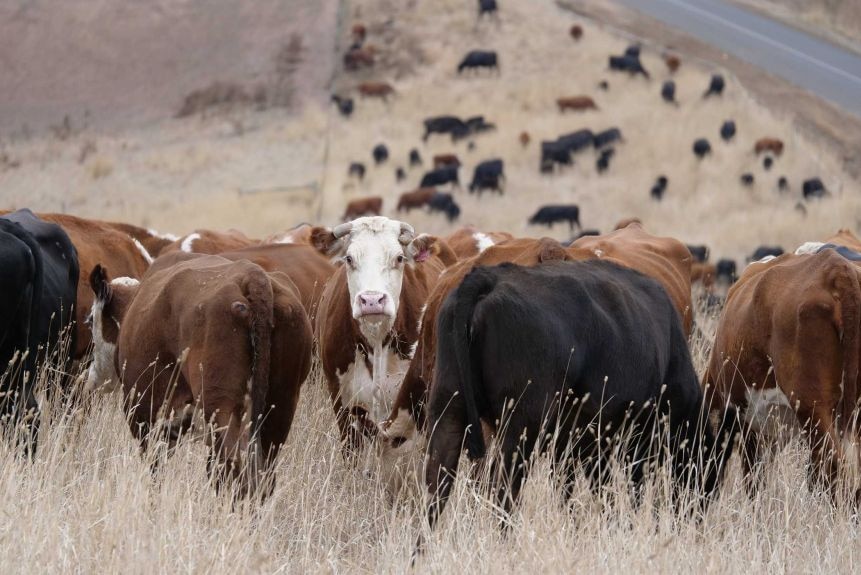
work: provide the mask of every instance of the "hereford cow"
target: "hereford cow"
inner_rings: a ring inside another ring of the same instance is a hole
[[[401,194],[397,206],[397,212],[406,211],[408,212],[415,208],[420,208],[426,206],[433,196],[438,193],[436,189],[432,187],[425,188],[419,188],[419,189]]]
[[[314,245],[327,257],[340,256],[343,262],[325,289],[316,320],[319,353],[346,455],[361,446],[363,435],[374,435],[377,423],[387,416],[418,339],[420,313],[429,293],[445,266],[438,256],[440,246],[437,238],[424,234],[417,236],[408,224],[382,217],[365,217],[338,226],[333,230],[316,227],[312,234]]]
[[[514,238],[512,235],[506,232],[483,232],[472,226],[466,226],[454,232],[445,238],[445,241],[454,252],[459,260],[471,258],[481,253],[489,247]]]
[[[387,101],[389,96],[393,95],[395,91],[393,87],[387,83],[383,82],[363,82],[358,85],[357,89],[361,97],[373,97],[382,99],[383,101]]]
[[[161,255],[179,251],[187,253],[193,253],[213,255],[218,253],[240,249],[259,244],[259,240],[250,238],[240,231],[235,229],[221,231],[198,229],[191,233],[181,237],[171,244],[161,250]]]
[[[96,266],[89,282],[96,296],[93,311],[94,360],[87,380],[90,387],[121,380],[131,432],[143,445],[163,439],[171,446],[190,428],[197,409],[214,426],[209,468],[220,484],[235,479],[239,495],[252,494],[270,468],[291,427],[301,385],[311,368],[312,329],[292,282],[281,273],[270,274],[247,260],[233,262],[218,256],[176,253],[160,257],[140,282],[125,277],[110,281],[104,268]]]
[[[561,97],[556,100],[556,103],[560,113],[564,112],[567,110],[579,111],[592,110],[598,110],[598,107],[592,98],[588,96],[573,96],[571,97]]]
[[[372,196],[370,197],[360,198],[350,201],[347,205],[341,221],[346,221],[367,215],[381,215],[383,199],[378,196]]]
[[[761,441],[779,439],[777,421],[804,430],[812,452],[814,479],[825,482],[835,497],[838,493],[836,482],[844,462],[843,440],[858,440],[853,428],[859,397],[858,389],[861,307],[858,267],[831,248],[816,253],[802,255],[788,254],[748,265],[728,294],[703,384],[713,391],[712,406],[717,410],[726,405],[739,407],[747,433],[744,447],[743,467],[749,480],[760,457]],[[861,491],[857,491],[856,502],[861,504]]]
[[[779,138],[764,137],[756,141],[754,147],[755,154],[759,155],[764,152],[769,152],[776,156],[780,156],[782,154],[784,147],[784,143]]]

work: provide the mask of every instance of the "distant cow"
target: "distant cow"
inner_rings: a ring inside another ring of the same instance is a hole
[[[366,37],[367,33],[366,27],[362,23],[357,23],[352,26],[351,33],[354,41],[360,43],[364,41]]]
[[[567,146],[556,141],[546,141],[541,143],[541,169],[543,173],[549,166],[549,171],[552,172],[556,164],[563,165],[572,165],[573,161],[571,156],[571,152]]]
[[[687,245],[688,250],[691,254],[693,261],[700,263],[704,263],[708,260],[709,250],[707,246],[703,245]]]
[[[575,153],[595,144],[595,136],[591,130],[583,129],[558,137],[556,141],[561,145],[568,149],[571,153]],[[601,145],[608,143],[613,140],[609,140],[602,143]],[[595,147],[600,147],[600,145]]]
[[[605,172],[609,167],[610,160],[616,152],[612,147],[601,151],[599,157],[596,161],[596,169],[599,174]]]
[[[789,184],[787,178],[784,176],[780,176],[778,180],[778,190],[781,192],[785,192],[789,191]]]
[[[418,150],[414,148],[409,151],[409,163],[410,167],[413,167],[422,165],[422,160]]]
[[[386,161],[389,156],[389,152],[387,146],[384,144],[379,144],[374,147],[372,151],[372,155],[374,159],[376,164],[380,164]]]
[[[429,200],[427,204],[431,212],[440,212],[445,214],[449,222],[454,222],[459,218],[461,209],[455,202],[451,194],[439,192],[436,192]]]
[[[803,196],[805,200],[825,197],[828,193],[821,179],[817,178],[811,178],[803,182],[802,189]]]
[[[541,207],[528,221],[530,225],[537,225],[542,224],[551,227],[558,222],[568,222],[570,230],[574,230],[575,223],[578,228],[582,227],[579,220],[579,207],[576,205],[549,205]]]
[[[495,51],[489,51],[475,50],[467,53],[458,66],[458,75],[465,70],[477,70],[483,68],[498,71],[498,58]]]
[[[784,148],[784,143],[779,138],[765,137],[756,141],[754,148],[754,150],[757,155],[765,152],[769,152],[776,156],[781,156]]]
[[[720,134],[721,138],[725,141],[730,141],[736,134],[736,126],[735,122],[731,120],[726,120],[722,125],[720,130]]]
[[[411,209],[424,207],[434,195],[438,193],[436,189],[432,187],[424,187],[416,190],[404,193],[400,195],[397,207],[397,212],[405,211],[409,212]]]
[[[366,169],[363,163],[357,162],[352,162],[349,166],[348,171],[348,175],[352,176],[356,176],[359,180],[363,180],[366,172]]]
[[[373,215],[380,215],[382,210],[382,205],[383,201],[381,197],[377,196],[361,198],[352,200],[348,203],[342,218],[343,221],[348,221],[359,217]]]
[[[483,252],[490,247],[513,238],[512,234],[505,232],[484,232],[479,230],[473,226],[466,226],[454,232],[445,238],[445,241],[460,260],[471,258]]]
[[[716,270],[715,275],[718,282],[724,281],[728,284],[734,283],[737,277],[736,261],[730,259],[722,258],[716,262]]]
[[[472,182],[470,184],[469,189],[470,193],[478,191],[479,196],[484,189],[496,190],[501,195],[503,190],[500,182],[505,180],[503,159],[493,159],[480,162],[475,168]]]
[[[491,16],[498,16],[498,6],[496,0],[478,0],[479,18],[486,15]]]
[[[523,130],[520,134],[518,139],[522,147],[526,148],[529,144],[531,139],[529,133]]]
[[[668,177],[662,175],[657,178],[655,183],[651,189],[650,196],[657,201],[661,200],[666,190],[668,183]]]
[[[625,48],[624,55],[634,57],[639,57],[641,53],[641,44],[632,44]]]
[[[719,96],[722,95],[725,85],[725,81],[722,75],[718,74],[711,75],[709,86],[703,95],[703,99],[713,95]]]
[[[364,82],[358,85],[357,90],[362,97],[375,97],[387,101],[389,96],[393,95],[395,91],[393,87],[387,83],[383,82]]]
[[[675,97],[676,91],[676,87],[675,82],[671,80],[668,80],[663,83],[661,90],[661,96],[663,100],[669,103],[676,103]]]
[[[621,142],[623,139],[620,129],[613,127],[594,134],[592,138],[592,144],[595,149],[599,149],[616,142]],[[588,130],[584,130],[583,132],[588,132]],[[584,141],[585,139],[585,133],[584,135]]]
[[[592,109],[597,110],[598,107],[592,98],[588,96],[572,96],[570,97],[561,97],[556,100],[556,102],[559,112],[565,112],[566,110],[581,111]]]
[[[451,183],[456,187],[460,187],[458,168],[455,166],[446,166],[438,168],[426,173],[422,178],[420,184],[421,188],[438,186]]]
[[[576,41],[578,41],[582,38],[583,34],[583,29],[579,24],[575,24],[570,27],[569,32],[570,36]]]
[[[453,140],[468,135],[469,129],[465,122],[459,118],[454,116],[440,116],[429,118],[424,120],[425,131],[422,140],[426,142],[430,135],[434,133],[445,134],[450,134]]]
[[[631,76],[640,74],[648,79],[651,76],[643,66],[638,56],[624,55],[622,56],[609,56],[609,66],[610,70],[628,72]]]
[[[710,144],[708,140],[704,138],[700,138],[695,141],[692,147],[694,153],[699,159],[703,159],[707,155],[711,153],[711,148]]]
[[[743,185],[748,186],[748,187],[753,185],[755,180],[753,174],[751,173],[745,173],[741,175],[740,180]]]
[[[375,62],[374,51],[369,49],[356,47],[349,50],[343,55],[343,63],[345,70],[352,71],[358,70],[363,67],[373,67]]]
[[[352,98],[343,96],[336,95],[332,95],[331,99],[338,107],[340,114],[345,117],[349,117],[353,113],[354,107],[354,102]]]
[[[663,59],[670,73],[672,74],[676,73],[679,68],[681,64],[681,60],[678,56],[669,54],[664,54]]]
[[[484,116],[476,116],[465,119],[465,122],[469,131],[468,134],[479,134],[488,131],[495,130],[496,128],[495,124],[486,122]]]
[[[400,183],[401,182],[406,179],[407,176],[405,171],[402,167],[398,166],[395,171],[395,176],[396,182]]]
[[[767,171],[769,171],[773,165],[774,159],[770,156],[766,156],[763,160],[763,169]]]
[[[434,169],[449,166],[460,167],[461,163],[457,155],[453,154],[438,154],[433,156],[433,165]]]
[[[754,251],[750,257],[748,257],[748,262],[758,262],[763,259],[777,257],[783,254],[784,252],[783,248],[779,246],[760,246],[754,250]]]

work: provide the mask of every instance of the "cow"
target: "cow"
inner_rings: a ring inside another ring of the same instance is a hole
[[[575,24],[570,27],[569,31],[569,35],[575,40],[573,41],[578,41],[582,38],[583,34],[583,27],[577,24]]]
[[[496,0],[478,0],[478,17],[480,18],[485,15],[489,16],[493,16],[498,18],[498,6]]]
[[[703,98],[707,98],[714,95],[717,96],[721,96],[723,92],[725,85],[725,81],[722,75],[718,74],[713,74],[710,79],[709,85],[707,89],[703,94]]]
[[[484,68],[494,71],[499,72],[498,58],[495,51],[490,51],[474,50],[467,53],[458,65],[457,71],[459,75],[465,70],[476,70]]]
[[[650,190],[650,194],[651,198],[657,201],[661,201],[668,185],[668,177],[662,175],[657,178],[655,183]]]
[[[624,55],[635,58],[639,58],[641,51],[641,44],[632,44],[627,46],[625,50]]]
[[[608,148],[603,150],[602,150],[596,162],[596,169],[599,174],[602,173],[608,169],[610,160],[615,154],[615,148]]]
[[[388,97],[396,93],[393,87],[387,83],[383,82],[364,82],[357,85],[357,90],[362,98],[369,97],[381,98],[384,101],[388,101]]]
[[[709,256],[709,248],[704,245],[686,245],[686,246],[692,257],[694,262],[700,263],[704,263],[708,260]]]
[[[712,392],[711,404],[716,410],[726,405],[739,407],[746,432],[742,453],[743,470],[751,490],[756,487],[754,471],[760,459],[762,442],[779,440],[777,421],[789,428],[803,429],[811,449],[812,471],[809,477],[818,483],[824,482],[835,499],[840,492],[836,483],[844,462],[842,439],[857,439],[854,419],[857,414],[861,303],[858,267],[831,248],[816,253],[802,255],[788,254],[748,265],[728,294],[703,382]],[[861,489],[855,492],[855,505],[861,503]]]
[[[695,140],[692,147],[693,152],[699,159],[703,159],[707,155],[711,154],[711,147],[709,141],[705,138],[700,138]]]
[[[509,264],[474,269],[444,302],[438,317],[439,332],[434,379],[429,395],[428,424],[430,431],[425,468],[425,481],[430,498],[426,514],[432,528],[443,510],[455,477],[463,445],[472,461],[483,458],[487,452],[483,428],[496,429],[500,453],[490,477],[505,478],[506,485],[495,486],[497,508],[510,512],[528,472],[533,449],[550,452],[561,470],[566,494],[571,495],[576,477],[574,462],[582,463],[595,488],[603,486],[610,478],[607,468],[619,444],[623,445],[631,480],[638,488],[653,465],[669,457],[677,491],[691,485],[708,499],[718,489],[731,449],[734,413],[727,412],[717,437],[709,424],[701,422],[704,400],[680,322],[669,298],[658,282],[638,272],[607,261],[551,262],[535,268]],[[654,433],[665,435],[666,447],[651,444]],[[601,432],[583,430],[600,420]],[[626,444],[611,437],[636,437]]]
[[[621,56],[609,56],[609,70],[628,72],[632,76],[640,74],[649,79],[650,75],[646,69],[643,66],[638,56],[625,55]]]
[[[468,129],[468,134],[479,134],[488,131],[496,130],[496,125],[492,123],[486,122],[484,116],[476,116],[465,119],[465,123]]]
[[[676,87],[675,82],[671,80],[668,80],[663,83],[661,90],[661,96],[663,100],[669,103],[677,104],[676,99],[675,101]]]
[[[454,116],[439,116],[426,119],[423,122],[425,131],[421,140],[426,141],[432,133],[449,134],[454,141],[469,134],[469,128],[463,120]]]
[[[720,129],[720,135],[723,140],[727,142],[733,139],[736,134],[736,125],[734,121],[730,120],[725,120]]]
[[[433,187],[424,187],[413,191],[403,193],[399,198],[397,206],[397,212],[409,211],[415,208],[420,208],[426,206],[432,197],[439,192]]]
[[[401,183],[403,181],[407,178],[407,176],[406,172],[403,167],[399,166],[398,166],[395,171],[395,179],[397,183]]]
[[[95,266],[89,282],[95,296],[93,316],[94,361],[88,374],[88,387],[95,388],[107,381],[122,387],[130,430],[142,447],[164,438],[171,448],[192,424],[196,410],[214,427],[208,468],[220,486],[233,481],[238,495],[254,495],[264,482],[281,445],[286,441],[299,397],[300,386],[310,371],[313,334],[309,321],[292,282],[281,273],[268,273],[249,260],[231,261],[219,256],[176,253],[160,257],[140,282],[127,278],[110,279],[104,267]]]
[[[573,163],[570,149],[557,141],[543,141],[541,144],[541,171],[545,172],[545,167],[549,166],[549,170],[551,173],[556,165],[572,165]]]
[[[449,166],[460,167],[461,163],[457,155],[448,153],[450,154],[438,154],[433,156],[433,165],[434,169]]]
[[[375,146],[372,150],[372,156],[376,164],[378,165],[386,161],[389,157],[389,153],[388,149],[386,145],[381,143]]]
[[[431,197],[427,204],[431,212],[440,212],[445,214],[449,222],[454,222],[459,218],[461,209],[454,200],[452,194],[438,192]]]
[[[346,52],[343,57],[343,63],[345,70],[352,71],[358,70],[363,67],[373,67],[375,63],[375,58],[374,51],[369,48],[353,47]]]
[[[362,23],[357,23],[352,25],[351,32],[354,42],[362,43],[366,38],[367,32],[366,28]]]
[[[825,197],[828,193],[828,192],[820,178],[810,178],[812,179],[805,180],[802,185],[802,190],[803,198],[806,200]]]
[[[783,248],[779,246],[767,246],[763,245],[756,248],[752,254],[747,259],[748,263],[759,262],[767,258],[770,260],[784,254]]]
[[[504,192],[501,182],[505,180],[503,160],[498,158],[484,161],[475,166],[473,178],[469,186],[470,193],[476,192],[480,195],[484,189],[496,190],[500,195]]]
[[[681,62],[680,58],[678,56],[670,54],[663,54],[663,60],[671,74],[675,74],[678,70],[680,68]]]
[[[457,230],[445,238],[445,241],[456,255],[459,260],[464,260],[475,256],[481,253],[491,246],[513,239],[512,235],[506,232],[483,232],[472,226],[466,226]]]
[[[591,146],[598,148],[599,146],[595,146],[595,135],[591,130],[585,129],[562,135],[557,138],[556,142],[563,146],[572,153],[575,153]],[[614,138],[607,138],[607,141],[603,141],[601,145],[614,141]],[[621,131],[618,135],[615,139],[621,138]]]
[[[570,230],[573,230],[575,223],[578,228],[582,227],[579,220],[579,206],[572,204],[568,205],[548,205],[540,208],[529,218],[528,223],[531,225],[537,225],[541,224],[546,225],[550,228],[557,222],[568,222]]]
[[[778,190],[781,192],[788,192],[789,190],[789,184],[787,178],[784,176],[780,176],[778,180]]]
[[[776,156],[781,156],[784,148],[784,144],[783,141],[777,138],[769,137],[764,137],[759,139],[755,142],[754,149],[755,154],[758,155],[764,152],[769,152]]]
[[[519,136],[518,139],[521,145],[521,147],[526,148],[529,144],[531,140],[530,134],[526,131],[522,131]]]
[[[310,245],[310,231],[313,226],[303,222],[286,231],[276,233],[266,237],[262,240],[261,244],[291,244]]]
[[[572,96],[570,97],[563,97],[557,98],[556,102],[559,112],[563,113],[567,110],[579,111],[592,110],[598,110],[599,108],[591,97],[587,96]]]
[[[618,142],[622,142],[623,138],[621,130],[618,128],[613,127],[594,134],[592,138],[592,144],[595,149],[600,149],[608,145]],[[589,130],[583,131],[583,140],[585,140],[586,133],[584,133]]]
[[[409,163],[410,167],[422,166],[422,160],[421,156],[416,148],[412,148],[409,153]]]
[[[364,435],[375,435],[376,423],[387,416],[402,376],[414,351],[421,308],[445,266],[438,256],[441,242],[426,234],[417,236],[409,224],[382,217],[366,217],[342,224],[331,230],[317,227],[312,234],[315,247],[328,257],[340,256],[343,262],[327,285],[316,317],[316,330],[322,367],[336,416],[345,456],[362,445]]]
[[[371,215],[380,216],[382,209],[383,199],[379,196],[372,196],[351,200],[346,206],[342,221],[348,221],[362,216]]]
[[[740,176],[740,182],[745,186],[749,187],[753,185],[755,181],[754,175],[751,173],[745,173]]]
[[[360,162],[351,162],[348,168],[348,176],[355,176],[359,181],[363,180],[366,172],[366,168],[364,164]]]
[[[189,253],[207,254],[212,255],[227,251],[235,250],[259,244],[259,240],[250,238],[240,231],[235,229],[224,231],[197,229],[191,233],[181,237],[161,251],[161,255],[178,251]]]
[[[454,187],[460,188],[458,169],[456,166],[445,166],[433,170],[426,173],[422,178],[420,182],[420,188],[439,186],[448,183],[452,183]]]
[[[715,276],[717,281],[722,281],[729,285],[733,284],[737,278],[737,268],[735,260],[723,258],[718,260],[715,266]]]
[[[773,165],[774,159],[770,156],[766,156],[763,160],[763,169],[767,171],[769,171]]]
[[[609,82],[606,80],[601,80],[598,84],[598,88],[602,90],[603,91],[608,91],[609,89]]]
[[[336,95],[332,95],[331,98],[332,102],[336,104],[338,108],[340,114],[345,117],[350,117],[354,110],[354,102],[352,98],[345,96]]]

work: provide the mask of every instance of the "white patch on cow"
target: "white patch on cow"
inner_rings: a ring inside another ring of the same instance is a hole
[[[364,408],[373,422],[380,422],[386,419],[390,413],[402,381],[409,366],[409,360],[401,360],[391,347],[384,347],[383,351],[382,362],[385,372],[379,379],[380,383],[379,388],[375,384],[372,375],[367,368],[363,354],[357,349],[353,362],[345,372],[337,374],[340,385],[342,403],[348,411],[352,406]],[[372,366],[378,363],[372,353],[370,358]]]
[[[111,279],[111,286],[135,287],[139,285],[140,281],[137,279],[125,276]]]
[[[279,244],[293,244],[294,242],[293,238],[289,235],[284,235],[276,240],[274,243]]]
[[[195,233],[190,234],[184,238],[180,246],[181,251],[188,253],[193,253],[193,242],[201,238],[200,234],[195,232]]]
[[[419,318],[417,324],[417,332],[420,333],[422,328],[424,315],[427,309],[427,302],[425,302],[422,306],[419,313]]]
[[[89,369],[84,391],[91,392],[100,389],[106,392],[114,391],[120,382],[116,373],[115,364],[116,345],[105,341],[103,337],[102,325],[104,301],[96,299],[93,305],[91,313],[92,317],[93,355],[93,360]]]
[[[776,259],[776,256],[770,255],[768,255],[759,260],[754,261],[749,263],[748,266],[750,265],[759,264],[763,264],[769,262],[774,259]]]
[[[146,229],[150,236],[162,239],[171,241],[175,241],[179,239],[179,237],[173,234],[169,233],[161,233],[155,230],[151,229]]]
[[[479,253],[481,253],[490,247],[494,245],[494,241],[487,235],[483,233],[479,232],[475,232],[473,236]]]
[[[821,247],[826,244],[823,242],[806,242],[795,250],[795,255],[815,254]]]
[[[417,348],[418,343],[417,339],[410,347],[408,354],[409,359],[411,360],[414,356]]]
[[[154,260],[146,249],[137,239],[131,238],[135,246],[139,251],[142,255],[148,264],[152,264]]]
[[[794,430],[798,425],[796,414],[789,400],[779,387],[765,389],[757,388],[746,388],[747,406],[744,411],[744,420],[751,430],[770,438],[776,439],[784,435],[786,431]]]

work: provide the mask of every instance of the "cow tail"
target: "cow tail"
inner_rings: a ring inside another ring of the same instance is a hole
[[[460,388],[466,408],[469,431],[466,441],[468,454],[472,460],[484,457],[486,451],[479,411],[479,404],[483,402],[483,391],[480,387],[480,369],[473,361],[471,350],[471,331],[473,314],[479,301],[493,290],[497,282],[497,277],[487,270],[479,268],[471,272],[464,280],[455,293],[454,325],[452,341],[458,366]]]
[[[844,264],[834,276],[832,281],[834,288],[838,295],[840,311],[839,324],[842,348],[842,393],[840,414],[841,426],[844,431],[848,431],[853,423],[853,414],[858,402],[857,382],[859,374],[859,331],[861,331],[861,291],[857,274],[853,265],[847,262],[840,262]]]
[[[274,299],[272,286],[267,275],[261,270],[254,270],[249,274],[244,290],[244,294],[249,304],[250,339],[252,355],[251,368],[251,383],[249,392],[251,397],[251,437],[259,440],[259,436],[266,416],[269,382],[271,338],[274,325]]]

